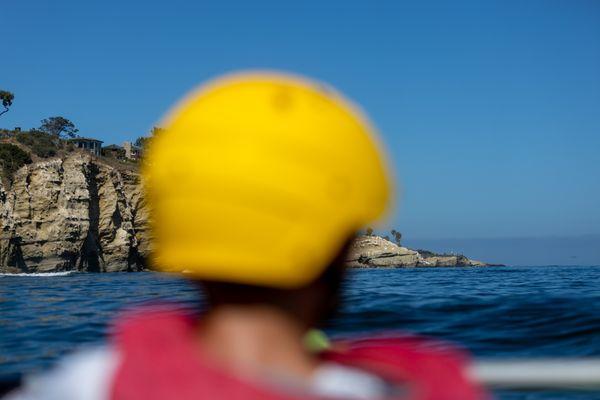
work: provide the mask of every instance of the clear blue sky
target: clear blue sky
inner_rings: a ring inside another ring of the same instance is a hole
[[[412,238],[468,238],[600,234],[600,1],[453,1],[404,3],[397,1],[332,2],[320,1],[133,1],[30,0],[3,2],[0,13],[3,38],[0,47],[0,88],[15,92],[14,109],[0,118],[0,127],[35,127],[43,117],[62,115],[74,121],[82,133],[114,144],[147,133],[172,103],[198,83],[222,73],[244,68],[271,68],[293,71],[329,82],[364,106],[384,136],[402,191],[393,225]]]

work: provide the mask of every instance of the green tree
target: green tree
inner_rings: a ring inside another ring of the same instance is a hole
[[[369,227],[369,228],[366,229],[366,235],[368,236],[372,236],[373,234],[373,229]]]
[[[150,137],[142,136],[140,137],[139,137],[135,140],[134,145],[140,148],[144,148],[149,140],[150,140]]]
[[[163,129],[165,128],[158,127],[154,126],[151,131],[151,135],[152,137],[156,136],[165,130]]]
[[[12,177],[15,172],[24,165],[32,162],[32,161],[28,153],[23,150],[19,147],[15,145],[7,143],[0,143],[0,164],[2,168],[3,172],[10,181],[12,181]]]
[[[134,145],[142,149],[143,149],[149,144],[150,140],[160,134],[164,131],[164,128],[156,127],[156,126],[151,129],[150,136],[141,136],[136,139],[134,143]]]
[[[4,110],[0,112],[0,116],[7,112],[9,111],[9,107],[12,106],[12,103],[14,99],[14,94],[8,91],[0,90],[0,100],[2,103],[3,108],[4,106]]]
[[[73,138],[77,136],[76,134],[78,130],[73,123],[69,120],[61,116],[56,116],[41,120],[42,124],[39,129],[41,131],[52,135],[57,138],[62,136],[68,138]]]
[[[391,233],[394,238],[395,243],[399,246],[401,245],[401,241],[402,235],[401,233],[393,229],[392,228]]]

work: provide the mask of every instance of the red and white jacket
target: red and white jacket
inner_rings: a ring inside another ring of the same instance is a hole
[[[54,371],[30,380],[18,391],[7,398],[12,399],[85,399],[152,400],[167,399],[190,400],[195,399],[268,400],[331,399],[337,391],[301,390],[295,387],[271,384],[268,379],[262,382],[244,380],[215,367],[203,356],[194,336],[195,319],[180,311],[158,309],[137,312],[122,319],[116,324],[109,346],[76,354],[62,364]],[[361,383],[361,377],[374,377],[390,387],[403,389],[374,398],[422,400],[465,400],[488,399],[487,395],[480,387],[469,380],[465,371],[468,360],[465,354],[440,343],[419,338],[403,336],[399,337],[383,337],[333,342],[332,350],[322,354],[323,365],[336,366],[345,373],[337,376],[348,377],[337,383],[351,388]],[[342,389],[335,398],[349,398]]]

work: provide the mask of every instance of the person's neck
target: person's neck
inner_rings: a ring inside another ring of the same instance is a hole
[[[215,362],[236,374],[253,377],[262,377],[266,374],[303,380],[308,380],[319,362],[303,348],[303,339],[306,329],[297,321],[283,311],[270,306],[254,305],[229,305],[216,307],[204,317],[198,327],[197,336],[203,352]]]

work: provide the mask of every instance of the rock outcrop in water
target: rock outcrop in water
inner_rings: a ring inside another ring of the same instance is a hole
[[[120,170],[98,161],[85,153],[75,152],[62,159],[53,159],[24,166],[14,174],[11,188],[0,187],[0,270],[6,272],[43,272],[72,270],[95,272],[130,271],[143,269],[149,245],[147,238],[147,212],[141,193],[138,174],[132,171]]]
[[[0,182],[0,272],[19,273],[69,271],[104,272],[143,270],[146,266],[145,261],[150,251],[148,224],[148,211],[143,199],[139,176],[135,170],[114,167],[84,152],[73,152],[62,158],[57,158],[26,165],[16,172],[11,187],[4,187]],[[488,265],[459,255],[439,255],[425,251],[418,251],[399,246],[378,236],[360,236],[351,250],[347,262],[350,267],[477,266]]]
[[[364,268],[365,267],[444,267],[467,266],[488,266],[489,264],[469,259],[462,255],[441,255],[426,251],[412,250],[398,245],[378,236],[368,235],[358,237],[350,251],[347,262],[350,267]]]

